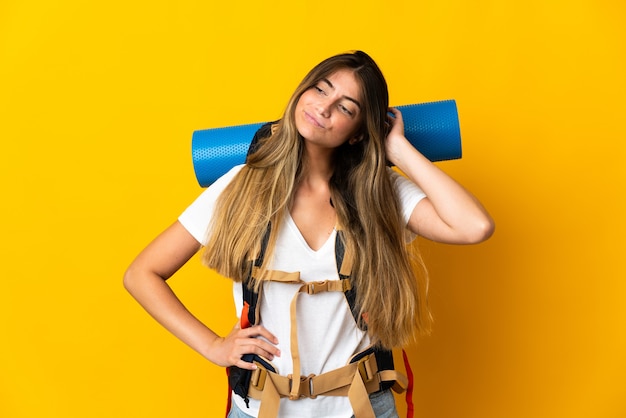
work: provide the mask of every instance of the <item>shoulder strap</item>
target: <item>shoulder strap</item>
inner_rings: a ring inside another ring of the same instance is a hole
[[[261,297],[262,285],[259,292],[255,292],[251,280],[253,271],[262,265],[268,243],[271,230],[271,226],[269,224],[262,240],[259,252],[254,261],[250,263],[250,271],[247,279],[242,282],[243,294],[244,310],[241,315],[241,326],[244,328],[254,325],[259,322],[259,316],[260,306],[259,301]],[[335,257],[338,273],[340,280],[350,280],[349,285],[343,287],[345,296],[356,322],[359,323],[358,318],[358,311],[356,308],[356,294],[357,290],[354,282],[350,277],[352,268],[353,258],[350,249],[346,247],[343,232],[338,228],[335,243]],[[392,352],[378,347],[372,347],[368,353],[374,353],[380,370],[394,370],[394,365]],[[392,386],[394,382],[381,382],[381,389],[386,389]]]
[[[243,311],[240,320],[241,328],[247,328],[259,322],[259,311],[258,307],[259,293],[254,290],[254,286],[251,279],[256,267],[260,267],[264,260],[265,253],[268,243],[271,230],[271,226],[269,223],[261,243],[261,246],[259,252],[254,260],[250,265],[247,278],[242,281],[243,301]],[[259,287],[261,292],[262,287]]]
[[[250,144],[247,153],[246,158],[252,154],[258,149],[260,140],[269,137],[273,133],[275,124],[279,122],[278,119],[277,121],[265,123],[256,131]]]
[[[259,317],[258,310],[259,293],[254,290],[251,279],[254,268],[262,265],[267,247],[272,226],[268,224],[268,227],[262,240],[259,252],[250,266],[248,277],[242,282],[244,309],[241,316],[241,325],[243,329],[258,323]],[[339,229],[336,234],[335,247],[335,256],[338,274],[341,280],[349,280],[352,267],[352,259],[349,249],[347,252],[343,236],[343,232]],[[344,293],[353,314],[356,318],[358,314],[355,310],[356,292],[354,286],[348,286]]]
[[[349,250],[346,250],[345,242],[343,238],[343,232],[338,229],[335,246],[336,256],[336,260],[339,272],[340,279],[349,279],[352,269],[353,257]],[[394,370],[394,365],[393,354],[391,350],[384,349],[378,346],[371,347],[371,349],[361,353],[355,357],[352,361],[357,361],[365,354],[374,353],[378,364],[379,370]],[[355,281],[351,280],[351,285],[344,293],[352,312],[354,318],[357,323],[364,324],[358,320],[359,313],[356,307],[356,294],[357,290]],[[380,381],[381,389],[387,389],[393,386],[393,382]]]
[[[343,231],[339,228],[337,231],[335,243],[335,255],[339,278],[342,280],[350,279],[353,259],[350,251],[346,249]],[[358,323],[358,313],[356,307],[356,287],[354,281],[351,281],[351,285],[344,293],[345,296],[356,322]]]

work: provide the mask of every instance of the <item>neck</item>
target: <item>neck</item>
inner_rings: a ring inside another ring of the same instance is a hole
[[[303,173],[303,179],[308,182],[312,182],[323,181],[327,183],[330,179],[334,171],[333,160],[333,155],[335,150],[326,148],[310,147],[305,147],[303,154]]]

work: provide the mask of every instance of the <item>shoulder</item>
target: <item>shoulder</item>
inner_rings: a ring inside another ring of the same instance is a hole
[[[203,191],[184,211],[178,218],[179,222],[201,243],[204,241],[207,228],[214,211],[216,201],[230,182],[241,170],[245,166],[242,164],[234,167]]]
[[[426,195],[421,188],[409,179],[390,167],[388,170],[391,182],[394,188],[399,201],[401,210],[405,224],[407,223],[414,209],[420,201],[426,197]]]
[[[245,166],[245,164],[240,164],[233,167],[212,184],[203,191],[198,198],[210,199],[212,195],[215,198],[221,194],[222,192],[235,177]]]

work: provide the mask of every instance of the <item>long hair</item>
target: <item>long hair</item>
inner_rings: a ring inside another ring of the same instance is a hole
[[[351,277],[357,292],[356,306],[359,326],[367,331],[373,341],[387,348],[405,345],[418,333],[429,332],[430,316],[427,305],[427,275],[416,248],[405,244],[405,230],[400,213],[399,202],[389,174],[384,145],[387,130],[388,90],[384,76],[374,61],[364,52],[356,51],[328,58],[313,68],[298,86],[288,103],[282,119],[273,126],[271,135],[263,139],[248,158],[246,164],[226,188],[218,199],[203,257],[204,263],[223,275],[240,282],[246,277],[251,259],[255,258],[268,225],[280,225],[288,208],[302,172],[302,138],[296,129],[295,108],[301,95],[321,80],[342,69],[352,71],[361,89],[363,120],[360,133],[361,140],[355,144],[344,143],[335,152],[335,169],[330,181],[331,200],[344,233],[345,245],[351,249],[354,257]],[[266,270],[272,257],[278,228],[272,227],[261,271]],[[259,287],[264,276],[254,286]]]

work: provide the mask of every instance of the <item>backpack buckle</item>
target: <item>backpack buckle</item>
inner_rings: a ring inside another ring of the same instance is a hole
[[[339,280],[335,280],[317,281],[305,283],[301,289],[301,291],[310,295],[313,295],[324,292],[336,291],[345,292],[352,289],[352,285],[350,279],[343,279]]]
[[[312,295],[323,292],[328,291],[328,282],[326,281],[314,281],[316,282],[311,282],[307,284],[306,289],[306,293],[310,295]]]
[[[309,398],[314,399],[318,396],[314,394],[313,381],[316,375],[312,374],[308,376],[300,376],[298,380],[296,377],[295,379],[293,375],[288,375],[289,383],[289,392],[290,390],[289,399],[291,400],[295,400],[303,398]],[[298,386],[295,392],[293,387],[295,381]]]
[[[372,381],[376,376],[376,371],[373,372],[371,362],[372,356],[371,354],[358,361],[357,368],[360,375],[364,383],[368,383]]]
[[[263,365],[255,361],[254,364],[258,367],[252,373],[250,381],[250,386],[260,391],[263,391],[268,372]]]

